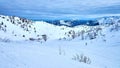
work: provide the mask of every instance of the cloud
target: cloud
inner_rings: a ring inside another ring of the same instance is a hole
[[[119,2],[120,4],[120,0],[101,0],[103,1],[99,0],[28,0],[30,1],[26,0],[0,0],[0,13],[3,14],[14,15],[19,16],[30,17],[28,16],[38,17],[40,17],[36,15],[40,15],[44,17],[64,16],[64,18],[66,14],[66,16],[73,15],[85,15],[89,14],[87,15],[94,14],[111,14],[109,13],[116,14],[116,13],[120,14],[120,10],[119,6],[120,8]]]

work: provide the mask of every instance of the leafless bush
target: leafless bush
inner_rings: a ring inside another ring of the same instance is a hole
[[[81,39],[84,40],[84,35],[85,31],[83,29],[81,32]]]
[[[76,61],[82,62],[87,64],[91,64],[91,61],[89,57],[85,56],[82,54],[81,55],[77,54],[75,55],[74,55],[72,59]]]
[[[43,40],[46,41],[47,41],[47,35],[45,34],[43,35],[42,36]]]
[[[76,37],[75,32],[76,31],[72,31],[72,39],[74,39]]]
[[[28,39],[31,41],[35,41],[37,39],[31,38]]]
[[[0,38],[0,41],[3,42],[10,42],[10,40],[6,38]]]
[[[43,39],[40,38],[29,38],[30,41],[36,41],[41,42],[39,41]]]
[[[115,31],[113,30],[118,31],[120,29],[120,25],[119,24],[115,24],[111,26],[113,27],[110,29],[110,32]]]
[[[65,50],[63,48],[62,49],[60,45],[59,48],[59,55],[65,55]]]
[[[25,35],[22,35],[22,37],[25,37]]]

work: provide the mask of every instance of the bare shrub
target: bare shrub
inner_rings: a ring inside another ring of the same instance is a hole
[[[83,29],[81,32],[81,39],[84,40],[84,35],[85,31]]]
[[[29,38],[30,41],[39,41],[43,39],[40,38]]]
[[[10,40],[6,38],[0,38],[0,41],[5,42],[10,42]]]
[[[25,35],[22,35],[22,37],[25,37]]]
[[[66,54],[64,49],[60,46],[59,47],[59,55],[65,55]]]
[[[1,22],[0,25],[3,25],[5,23]]]
[[[34,41],[37,39],[31,38],[29,38],[29,40]]]
[[[75,55],[74,55],[72,59],[76,61],[82,62],[87,64],[91,64],[91,62],[90,58],[82,54],[81,55],[77,54]]]
[[[75,35],[75,31],[72,31],[72,38],[73,40],[76,36]]]
[[[47,41],[47,35],[45,34],[43,35],[42,36],[43,40],[46,41]]]

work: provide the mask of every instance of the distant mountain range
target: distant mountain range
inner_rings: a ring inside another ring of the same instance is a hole
[[[61,26],[65,26],[72,27],[80,25],[85,25],[92,26],[99,25],[99,23],[95,20],[44,20],[45,22],[56,25]]]
[[[94,26],[99,25],[101,23],[100,20],[103,20],[102,23],[112,23],[112,20],[115,19],[119,19],[120,17],[120,16],[108,16],[104,17],[101,17],[93,19],[89,20],[91,19],[84,20],[80,19],[72,20],[42,20],[48,23],[60,26],[64,26],[73,27],[81,25]]]

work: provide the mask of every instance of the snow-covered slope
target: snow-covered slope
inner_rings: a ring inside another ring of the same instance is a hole
[[[1,26],[0,30],[1,34],[0,34],[2,39],[6,38],[12,40],[29,40],[30,38],[38,40],[42,40],[43,35],[46,35],[48,39],[56,39],[65,38],[69,36],[67,35],[73,35],[74,30],[76,32],[81,32],[82,30],[86,31],[92,29],[90,28],[94,28],[92,26],[90,27],[83,25],[84,26],[79,26],[72,28],[64,26],[57,26],[50,24],[47,23],[42,21],[35,21],[35,22],[22,18],[10,16],[6,16],[0,15],[0,26]]]
[[[103,18],[98,19],[97,21],[99,21],[100,25],[95,26],[91,26],[81,25],[75,27],[57,26],[41,21],[35,21],[35,22],[25,19],[17,17],[0,15],[0,68],[119,68],[120,66],[120,52],[119,54],[120,48],[120,18],[112,17],[108,17],[107,19]],[[67,23],[62,23],[65,24]],[[47,42],[42,42],[45,41]]]
[[[100,25],[95,26],[79,25],[75,27],[59,26],[54,25],[47,23],[43,21],[35,21],[35,22],[22,18],[10,16],[6,16],[0,15],[0,29],[1,35],[0,33],[1,38],[0,36],[1,39],[18,40],[35,40],[40,41],[45,40],[46,37],[46,40],[52,40],[57,39],[61,40],[62,39],[67,40],[71,40],[75,38],[79,38],[78,37],[82,40],[89,39],[94,39],[98,37],[99,36],[101,37],[106,35],[107,33],[106,31],[118,30],[117,31],[120,29],[120,17],[105,17],[97,19],[97,21],[98,21]]]

